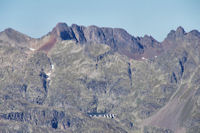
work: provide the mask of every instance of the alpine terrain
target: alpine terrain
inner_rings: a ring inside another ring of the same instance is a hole
[[[200,133],[200,32],[196,30],[185,32],[183,28],[179,27],[175,30],[171,30],[165,39],[161,42],[156,41],[152,36],[136,37],[132,36],[123,29],[92,26],[85,27],[74,24],[69,26],[65,23],[58,23],[49,33],[39,38],[32,38],[15,30],[10,28],[6,29],[0,33],[0,132],[3,133]]]

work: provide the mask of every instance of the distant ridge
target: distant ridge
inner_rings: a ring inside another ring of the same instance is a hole
[[[56,42],[64,40],[72,40],[80,44],[88,44],[92,43],[101,44],[105,44],[111,47],[112,50],[133,59],[142,59],[142,57],[147,58],[152,58],[158,55],[166,49],[170,49],[174,44],[173,40],[179,39],[187,35],[187,34],[191,35],[195,35],[200,36],[200,33],[196,30],[190,31],[192,32],[186,33],[181,26],[176,29],[171,31],[167,36],[163,42],[159,42],[151,36],[146,35],[143,37],[135,37],[129,34],[126,30],[118,28],[97,27],[93,25],[88,27],[82,26],[76,25],[78,24],[73,24],[69,26],[65,23],[58,23],[48,34],[39,39],[35,39],[37,43],[32,43],[33,46],[40,50],[47,52],[51,50]],[[0,40],[5,40],[5,38],[9,38],[7,42],[14,43],[24,46],[30,46],[29,41],[33,39],[10,28],[9,28],[0,33]]]

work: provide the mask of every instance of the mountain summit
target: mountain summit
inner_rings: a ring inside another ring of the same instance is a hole
[[[93,26],[88,26],[88,27],[76,25],[77,24],[71,24],[73,25],[69,26],[65,23],[58,23],[49,34],[49,35],[54,36],[60,40],[73,40],[77,42],[75,43],[85,44],[89,44],[93,43],[100,44],[105,44],[111,47],[113,51],[117,51],[121,54],[125,55],[131,58],[136,58],[141,57],[141,55],[145,54],[145,49],[156,47],[160,45],[161,44],[152,37],[147,35],[144,37],[136,38],[123,29],[117,28],[109,28]]]

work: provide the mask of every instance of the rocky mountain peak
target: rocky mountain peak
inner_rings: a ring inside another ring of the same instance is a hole
[[[186,36],[186,33],[184,29],[180,26],[176,29],[176,32],[175,30],[171,30],[169,34],[168,34],[166,39],[164,40],[167,41],[173,41],[177,39],[178,37],[180,39],[184,37],[185,34]]]
[[[65,23],[59,23],[55,26],[57,27],[54,27],[51,33],[55,36],[61,39],[62,40],[72,40],[76,37],[75,36],[71,28],[72,27],[70,27]]]
[[[137,37],[137,39],[141,44],[142,45],[146,48],[153,47],[155,47],[161,44],[151,36],[147,35],[144,35],[144,37]]]
[[[20,36],[27,36],[11,28],[8,28],[6,29],[2,32],[1,33],[1,34],[5,34],[10,37],[13,38],[11,37]]]
[[[55,25],[56,30],[60,31],[60,32],[68,29],[68,25],[65,23],[59,22],[61,23],[57,23],[56,27]]]
[[[6,33],[17,32],[13,29],[11,28],[7,28],[3,31]]]
[[[32,38],[27,36],[28,35],[26,35],[15,30],[11,28],[8,28],[4,30],[5,31],[0,32],[0,41],[1,39],[4,44],[13,45],[18,44],[16,45],[23,46],[28,46],[28,43],[31,39],[32,41]]]
[[[176,30],[175,35],[176,33],[176,37],[183,37],[181,36],[185,35],[185,31],[180,25]]]
[[[171,30],[168,34],[165,40],[173,40],[177,37],[175,35],[175,30]]]
[[[197,30],[193,30],[189,32],[188,35],[189,36],[193,36],[200,37],[200,32]]]
[[[65,26],[63,27],[68,27],[67,23],[63,22],[58,22],[56,25],[56,27],[60,27]]]

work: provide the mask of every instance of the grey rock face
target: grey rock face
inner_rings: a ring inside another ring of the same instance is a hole
[[[20,44],[24,42],[30,42],[24,36],[16,35],[19,32],[12,32],[9,37],[5,31],[0,33],[0,37],[7,35],[1,42],[0,49],[0,132],[57,132],[62,133],[67,132],[93,132],[124,133],[128,132],[139,133],[145,133],[149,132],[156,133],[176,133],[180,132],[185,133],[194,133],[199,132],[200,92],[199,86],[200,84],[200,33],[196,30],[186,33],[183,28],[179,27],[176,31],[171,31],[162,43],[158,42],[150,36],[139,37],[135,38],[122,29],[102,28],[91,26],[87,27],[75,25],[69,26],[63,23],[59,23],[48,35],[43,37],[37,42],[44,41],[50,37],[56,38],[56,41],[45,43],[45,47],[51,45],[48,51],[43,47],[35,50],[31,50],[29,45]],[[8,40],[9,43],[4,43]]]

